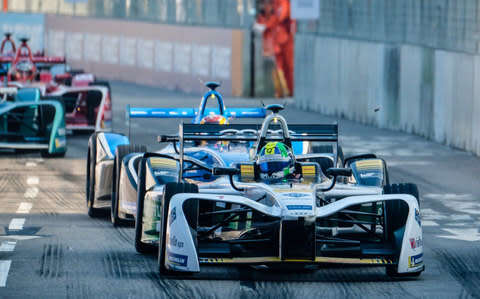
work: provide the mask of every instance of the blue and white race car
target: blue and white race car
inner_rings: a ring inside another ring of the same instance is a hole
[[[336,125],[289,125],[279,113],[279,107],[273,107],[271,114],[266,117],[262,125],[253,124],[217,125],[183,124],[178,136],[161,136],[159,141],[172,143],[178,149],[170,152],[145,153],[138,163],[137,192],[135,231],[135,246],[138,252],[158,252],[158,265],[161,273],[194,273],[209,265],[247,265],[264,268],[288,266],[312,267],[328,263],[385,267],[389,276],[418,276],[424,270],[422,234],[418,189],[415,184],[390,184],[386,162],[372,154],[347,158],[340,166],[329,153],[308,152],[304,154],[295,154],[293,148],[316,143],[338,143],[338,129]],[[228,151],[211,150],[204,142],[233,148],[247,144],[249,159],[230,160]]]
[[[136,185],[138,160],[147,149],[144,145],[130,144],[129,138],[122,134],[110,132],[96,132],[91,135],[88,143],[86,187],[88,215],[95,216],[103,209],[110,209],[112,223],[115,225],[132,223],[136,210]],[[192,123],[198,124],[215,122],[213,123],[223,124],[234,118],[264,118],[266,114],[265,108],[227,108],[221,94],[216,90],[220,84],[216,82],[207,82],[208,91],[202,97],[199,108],[140,108],[127,106],[127,122],[134,118],[192,118]],[[217,103],[217,108],[208,108],[206,104],[213,101]],[[168,151],[175,151],[172,146]],[[211,150],[217,150],[212,145]]]

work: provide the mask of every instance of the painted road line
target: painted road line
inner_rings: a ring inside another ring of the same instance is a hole
[[[437,235],[437,237],[442,238],[458,240],[465,241],[473,242],[480,241],[480,234],[478,228],[461,228],[457,229],[453,228],[442,228],[442,230],[449,233],[449,235]]]
[[[38,185],[39,183],[39,178],[35,176],[36,177],[28,177],[27,180],[27,184],[30,185]]]
[[[421,223],[422,223],[422,227],[435,227],[440,225],[436,222],[431,220],[422,220]]]
[[[27,188],[27,189],[24,194],[24,197],[27,198],[35,198],[38,194],[39,193],[39,189],[36,187],[30,187],[32,188]]]
[[[28,167],[33,167],[37,166],[37,163],[32,161],[29,161],[24,164]]]
[[[8,275],[11,264],[11,260],[7,260],[3,261],[0,261],[0,287],[5,287],[6,285]]]
[[[2,242],[0,246],[0,252],[13,252],[15,248],[16,244],[16,242],[14,241],[4,241],[6,242]]]
[[[16,212],[18,214],[28,214],[32,208],[33,207],[32,203],[24,202],[22,202]]]
[[[22,230],[26,219],[24,218],[13,218],[10,223],[8,228],[10,231],[15,230]]]

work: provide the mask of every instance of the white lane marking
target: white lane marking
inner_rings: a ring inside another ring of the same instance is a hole
[[[32,161],[29,161],[24,164],[28,167],[33,167],[37,166],[37,163]]]
[[[448,193],[442,194],[428,193],[423,195],[424,198],[429,198],[437,200],[466,200],[473,199],[473,195],[471,194],[462,194]]]
[[[437,235],[437,237],[442,238],[459,240],[472,242],[479,241],[480,241],[480,236],[479,232],[477,228],[442,228],[443,231],[450,233],[450,235]]]
[[[440,220],[448,218],[447,216],[443,215],[436,211],[432,209],[426,208],[422,208],[421,211],[422,215],[422,219],[431,220]]]
[[[22,241],[25,240],[29,240],[34,239],[41,238],[41,236],[29,235],[8,235],[6,236],[0,236],[0,239],[10,239]]]
[[[463,214],[453,214],[449,216],[449,219],[453,221],[469,221],[473,220],[472,216]]]
[[[417,166],[428,166],[432,164],[432,162],[424,161],[389,161],[388,166],[402,166],[406,165]],[[379,153],[378,156],[381,156]]]
[[[8,275],[11,264],[11,260],[7,260],[3,261],[0,261],[0,287],[5,287],[6,285]]]
[[[8,229],[11,230],[22,230],[25,222],[27,220],[24,218],[13,218],[10,223]]]
[[[24,194],[24,197],[27,198],[35,198],[38,194],[39,193],[39,189],[36,187],[30,187],[32,188],[27,188],[27,189]]]
[[[19,206],[16,212],[18,214],[28,214],[32,208],[33,207],[32,203],[24,202],[22,202]]]
[[[436,222],[431,220],[423,220],[422,218],[421,224],[422,222],[422,227],[435,227],[440,225]]]
[[[14,241],[4,241],[6,242],[2,242],[2,244],[0,246],[0,252],[10,252],[14,251],[16,244],[16,242]]]
[[[27,177],[27,184],[30,185],[38,185],[39,183],[39,178],[37,177]]]

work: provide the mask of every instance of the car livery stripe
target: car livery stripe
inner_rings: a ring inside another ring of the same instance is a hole
[[[383,164],[382,164],[381,160],[376,159],[374,160],[357,161],[356,164],[357,170],[373,170],[382,169]]]
[[[310,205],[287,205],[287,209],[290,210],[312,210],[312,206]]]
[[[395,264],[392,259],[372,258],[368,258],[364,259],[360,258],[352,258],[330,257],[316,257],[314,261],[306,259],[285,259],[283,260],[278,257],[248,257],[232,258],[228,258],[200,257],[199,262],[203,264],[212,264],[221,263],[230,264],[228,263],[237,264],[242,264],[275,263],[326,263],[353,264],[386,265],[390,265]]]

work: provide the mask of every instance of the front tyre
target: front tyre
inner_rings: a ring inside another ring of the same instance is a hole
[[[160,274],[172,274],[165,266],[167,229],[168,212],[171,198],[176,194],[181,193],[198,193],[198,186],[194,184],[184,183],[167,183],[165,186],[162,202],[160,209],[161,221],[159,237],[158,264]],[[183,207],[187,221],[192,228],[196,229],[196,224],[198,217],[198,200],[191,200],[184,203]]]
[[[135,233],[134,242],[135,248],[137,252],[146,254],[150,253],[154,253],[158,248],[156,245],[144,243],[142,242],[143,228],[143,221],[145,193],[146,167],[147,159],[143,158],[140,162],[138,174],[137,189],[137,206],[135,224]]]
[[[393,241],[396,249],[400,253],[405,224],[408,217],[409,210],[408,206],[405,202],[398,200],[394,201],[389,201],[385,202],[385,222],[384,226],[385,228],[386,238]],[[420,206],[420,202],[418,186],[412,183],[405,183],[403,184],[388,184],[383,187],[383,194],[409,194],[416,198],[419,206]],[[398,265],[390,265],[386,267],[386,274],[391,277],[418,277],[422,271],[409,273],[398,273]]]
[[[93,133],[90,137],[88,143],[87,159],[86,172],[86,196],[87,212],[88,216],[93,217],[99,217],[99,209],[94,208],[95,198],[95,177],[96,157],[97,147],[96,149],[97,141],[97,133]]]
[[[116,149],[114,162],[113,177],[112,189],[111,198],[111,221],[114,227],[121,226],[129,224],[130,222],[123,219],[119,218],[119,193],[120,177],[122,162],[124,157],[129,154],[137,152],[142,153],[146,152],[147,150],[146,146],[135,144],[130,145],[119,145]]]

